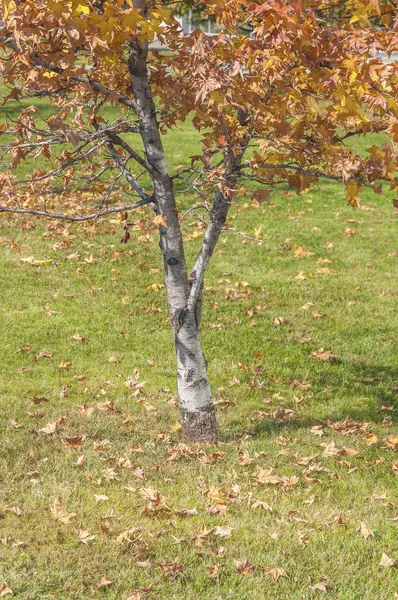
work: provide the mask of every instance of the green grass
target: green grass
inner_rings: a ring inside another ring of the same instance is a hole
[[[264,244],[248,243],[230,231],[224,234],[209,270],[202,336],[224,441],[194,456],[168,460],[178,444],[174,352],[168,323],[164,290],[154,291],[146,287],[163,280],[155,230],[152,242],[143,242],[135,230],[127,247],[119,243],[123,233],[117,219],[95,225],[67,227],[35,220],[4,218],[0,219],[1,334],[0,393],[1,412],[0,483],[0,587],[6,581],[18,600],[127,599],[136,588],[153,588],[141,598],[168,599],[310,600],[320,597],[342,600],[392,600],[398,591],[398,570],[378,565],[383,553],[398,560],[397,513],[397,456],[393,449],[386,449],[385,437],[397,433],[398,353],[397,219],[390,204],[364,193],[365,211],[346,208],[343,188],[324,183],[301,197],[281,189],[261,208],[252,207],[250,191],[233,210],[230,224],[251,235],[262,224]],[[197,136],[176,131],[165,140],[173,167],[197,150]],[[158,489],[172,510],[197,508],[197,516],[184,517],[168,512],[142,512],[147,503],[138,488]],[[339,432],[326,425],[349,418],[366,425],[378,438],[368,446],[362,432]],[[210,535],[198,547],[193,540],[203,526],[208,529],[219,525],[233,528],[229,537]],[[75,515],[67,525],[53,519],[50,508],[56,498]],[[291,483],[260,484],[256,478],[260,469],[272,469],[272,475],[296,477]],[[233,560],[245,558],[257,566],[250,577],[238,573]],[[124,384],[137,368],[144,386],[139,396]],[[68,421],[53,435],[40,435],[36,431],[64,416]],[[159,567],[177,561],[183,570],[172,579]],[[323,347],[338,357],[325,363],[310,354]],[[80,542],[77,532],[80,525],[96,537],[86,545]],[[63,439],[86,435],[81,448],[66,447]],[[199,241],[187,242],[188,261],[192,264]],[[228,508],[225,513],[211,514],[219,496]],[[274,582],[268,568],[284,569],[287,575]],[[361,521],[374,533],[366,541],[358,531]],[[251,508],[257,499],[271,505],[273,512]],[[118,535],[131,528],[131,543],[117,543]],[[313,255],[295,258],[294,246],[302,246]],[[32,407],[33,396],[45,396],[49,401]],[[218,566],[218,579],[210,579],[210,567]],[[306,389],[292,386],[293,380],[312,385]],[[103,576],[115,583],[98,589]],[[9,512],[7,507],[22,508],[21,517]],[[326,581],[326,593],[311,587]],[[184,236],[193,233],[188,221],[184,222]],[[114,401],[115,411],[97,406]],[[84,404],[93,409],[88,415],[78,409]],[[107,495],[108,500],[95,503],[95,495]],[[358,450],[358,456],[349,456],[343,448]],[[145,211],[131,219],[152,218]],[[335,443],[335,457],[324,449]],[[81,467],[73,466],[79,456],[85,456]],[[37,358],[41,352],[51,353],[52,358]],[[89,341],[77,344],[76,333]],[[321,438],[312,429],[323,425]],[[181,197],[181,206],[189,205],[189,198]],[[276,327],[277,316],[288,321]],[[102,453],[97,444],[108,439]],[[131,452],[131,443],[143,452]],[[69,395],[59,396],[64,385]],[[296,279],[301,271],[309,278]],[[58,366],[72,362],[68,370]]]

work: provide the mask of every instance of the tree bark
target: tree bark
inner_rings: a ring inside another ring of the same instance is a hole
[[[207,373],[207,363],[201,348],[199,327],[195,313],[189,312],[180,328],[175,334],[175,344],[177,357],[178,375],[177,379],[182,433],[184,438],[191,441],[217,441],[219,437],[219,430],[217,425],[214,407],[212,401],[211,390]]]
[[[160,226],[160,246],[164,260],[164,279],[167,292],[169,313],[176,351],[178,374],[178,393],[183,437],[191,441],[217,441],[219,435],[207,372],[207,365],[201,349],[196,305],[188,308],[190,288],[188,277],[182,237],[172,181],[169,175],[166,159],[162,143],[148,75],[147,64],[148,45],[137,41],[134,45],[129,60],[129,67],[140,127],[140,133],[146,153],[146,159],[150,166],[154,200],[160,215],[164,216],[168,226]],[[146,14],[146,0],[135,0],[135,6]]]

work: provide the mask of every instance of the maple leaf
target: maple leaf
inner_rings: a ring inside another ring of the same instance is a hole
[[[39,434],[42,435],[51,435],[55,433],[62,427],[66,424],[67,420],[66,417],[61,417],[61,418],[54,422],[47,423],[45,427],[35,431]]]
[[[257,566],[254,564],[249,562],[247,558],[243,558],[245,559],[234,559],[235,567],[237,572],[242,575],[248,576],[252,576],[255,568]]]
[[[183,573],[183,566],[179,563],[177,561],[170,563],[164,563],[159,565],[160,570],[169,578],[175,578]]]
[[[69,524],[71,519],[78,515],[75,513],[70,513],[65,505],[61,504],[56,498],[53,504],[50,508],[53,518],[58,521],[64,524]]]
[[[281,568],[276,567],[272,567],[267,570],[267,573],[270,574],[274,582],[277,582],[281,576],[282,577],[287,578],[288,576],[285,570]]]
[[[90,535],[89,531],[81,527],[77,530],[77,534],[80,542],[86,545],[91,541],[95,539],[97,537],[94,535]]]
[[[68,447],[77,448],[81,447],[85,440],[86,436],[76,436],[74,437],[64,437],[62,441],[64,445]]]

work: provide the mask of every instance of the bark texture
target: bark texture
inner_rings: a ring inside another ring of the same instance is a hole
[[[195,314],[191,312],[186,315],[184,322],[175,335],[175,343],[177,355],[178,377],[178,390],[181,421],[183,437],[188,440],[195,441],[215,441],[219,439],[219,434],[214,407],[212,403],[211,390],[207,373],[207,364],[201,348],[199,329]]]

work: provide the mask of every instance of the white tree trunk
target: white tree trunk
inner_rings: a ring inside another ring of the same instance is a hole
[[[192,307],[188,307],[190,288],[187,271],[182,237],[172,181],[169,175],[147,71],[147,45],[136,42],[130,56],[129,66],[140,126],[140,133],[144,145],[147,161],[150,166],[154,200],[158,211],[167,221],[167,226],[160,226],[160,245],[164,260],[165,285],[167,292],[169,312],[175,343],[178,372],[178,393],[183,437],[193,441],[216,441],[219,436],[212,399],[206,364],[200,345],[198,309],[201,305],[201,301]],[[135,0],[135,7],[146,13],[146,0]]]
[[[211,391],[207,371],[207,363],[201,348],[199,325],[194,314],[187,312],[184,322],[175,334],[175,344],[177,357],[179,406],[180,410],[182,430],[184,438],[192,440],[218,440],[219,434],[214,408],[211,397]]]

